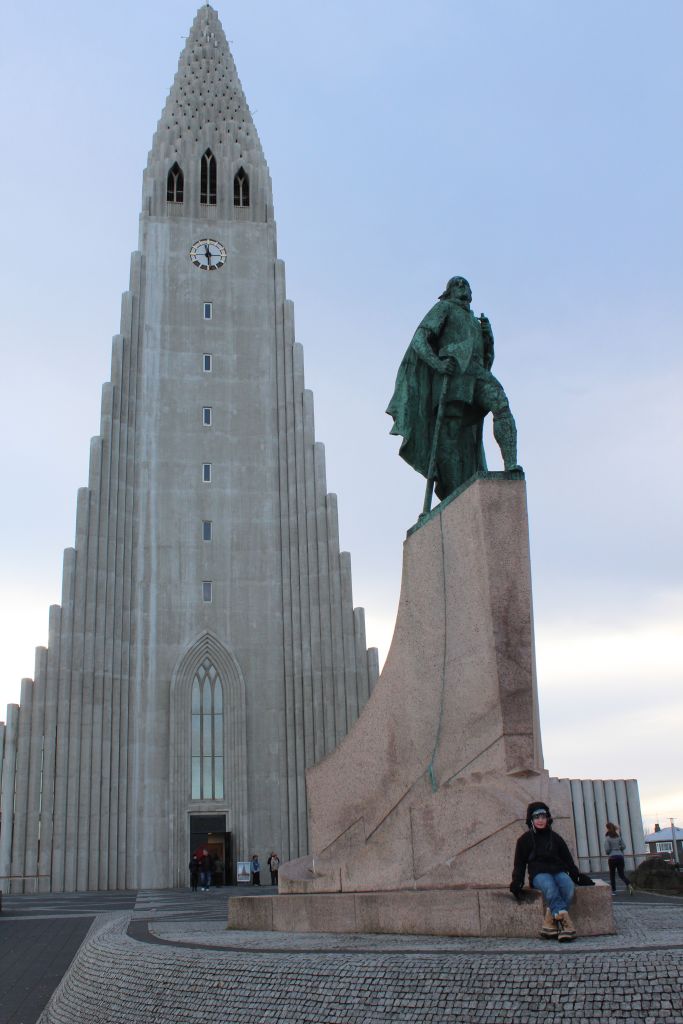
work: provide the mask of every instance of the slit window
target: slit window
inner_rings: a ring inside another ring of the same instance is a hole
[[[216,205],[217,199],[217,171],[216,160],[210,149],[207,149],[201,159],[200,188],[200,202],[205,205]]]
[[[168,172],[167,179],[167,201],[173,203],[183,203],[184,185],[184,177],[181,169],[176,161]]]
[[[205,463],[202,467],[202,476],[203,482],[211,482],[212,478],[212,464]]]
[[[205,302],[203,305],[203,320],[212,320],[212,302]]]
[[[244,170],[241,166],[234,178],[234,207],[250,207],[250,195],[249,178]]]
[[[212,581],[202,581],[202,598],[204,603],[212,603]]]
[[[212,355],[207,353],[203,354],[203,372],[212,372]]]
[[[202,419],[203,425],[208,427],[212,425],[212,407],[203,407],[202,412]]]
[[[212,541],[212,521],[208,521],[204,520],[202,526],[202,533],[203,541]]]

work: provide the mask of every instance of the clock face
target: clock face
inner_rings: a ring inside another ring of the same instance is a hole
[[[202,239],[193,244],[189,254],[194,266],[202,270],[213,270],[221,268],[225,264],[226,258],[226,250],[222,244],[212,239]]]

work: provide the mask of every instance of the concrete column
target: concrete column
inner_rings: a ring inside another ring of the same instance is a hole
[[[131,260],[130,291],[122,297],[121,334],[129,340],[126,371],[127,389],[126,395],[125,498],[122,577],[123,581],[121,639],[120,748],[119,769],[120,773],[117,836],[117,887],[122,888],[134,888],[137,883],[136,871],[135,828],[137,809],[130,783],[132,771],[132,759],[130,745],[134,730],[134,706],[132,681],[136,671],[137,658],[134,619],[134,606],[138,596],[133,590],[135,464],[135,444],[140,353],[140,305],[144,297],[143,273],[144,259],[141,253],[134,253]],[[122,447],[124,426],[122,413]]]
[[[93,651],[92,783],[90,789],[90,823],[88,858],[88,888],[94,890],[106,885],[107,876],[110,774],[110,745],[111,693],[110,678],[106,676],[105,652],[111,595],[109,591],[109,532],[115,532],[116,521],[111,502],[111,450],[113,389],[108,382],[102,389],[100,436],[101,442],[99,481],[97,500],[97,558],[93,573],[95,586],[95,603],[92,640],[89,645]]]
[[[115,746],[118,761],[118,737],[114,735],[114,717],[118,728],[119,681],[114,675],[114,636],[118,595],[116,571],[117,553],[120,439],[120,418],[121,386],[109,385],[110,426],[102,425],[107,434],[109,454],[107,461],[108,498],[104,508],[109,510],[106,519],[106,551],[103,557],[104,573],[104,610],[97,628],[102,637],[96,649],[96,662],[101,665],[103,687],[100,807],[99,868],[97,887],[105,890],[116,886],[116,868],[109,862],[116,847],[116,813],[112,814],[112,805],[116,806],[118,791],[118,762],[114,763],[113,751]],[[122,348],[119,338],[114,341],[120,363],[122,358]],[[120,383],[120,364],[117,369]]]
[[[76,551],[72,548],[64,550],[63,567],[62,603],[58,680],[56,753],[55,760],[55,783],[51,885],[52,891],[64,891],[66,856],[66,828],[68,797],[70,727],[71,709],[71,664],[73,641],[73,622],[75,595]]]
[[[2,791],[2,781],[4,757],[5,741],[5,723],[0,721],[0,795]]]
[[[287,430],[287,367],[286,348],[291,345],[292,315],[285,300],[284,266],[279,261],[275,263],[276,357],[278,449],[279,467],[279,497],[282,568],[283,632],[283,662],[284,666],[283,707],[284,735],[281,745],[281,760],[280,811],[283,842],[291,857],[295,855],[291,831],[296,812],[296,750],[291,738],[295,735],[295,709],[293,651],[294,646],[291,602],[292,580],[290,541],[289,484],[289,440]]]
[[[314,448],[314,421],[313,396],[311,391],[303,390],[304,441],[304,468],[308,573],[310,637],[313,710],[313,758],[316,763],[325,753],[324,700],[322,680],[322,671],[319,576],[315,481]]]
[[[337,508],[337,499],[335,494],[328,494],[326,502],[327,514],[328,558],[330,582],[330,600],[334,673],[335,719],[336,731],[335,746],[342,739],[348,729],[345,687],[342,606],[341,581],[339,566],[339,542]]]
[[[50,891],[51,886],[53,829],[54,821],[55,780],[57,733],[58,693],[61,617],[61,606],[52,604],[49,611],[49,626],[46,673],[44,731],[43,764],[38,872],[41,877],[38,886],[40,892]]]
[[[589,849],[585,818],[583,795],[581,780],[568,780],[570,784],[576,836],[578,864],[580,870],[585,871],[589,865]]]
[[[4,740],[4,751],[2,781],[2,790],[0,794],[0,882],[4,891],[9,892],[9,883],[2,880],[1,876],[11,875],[12,861],[12,844],[14,821],[14,801],[17,747],[17,739],[19,720],[19,705],[11,704],[7,706]]]
[[[81,892],[90,888],[90,866],[89,859],[91,830],[99,835],[99,806],[96,821],[91,819],[91,790],[100,783],[94,774],[93,762],[95,721],[102,711],[97,706],[94,657],[99,540],[100,495],[102,463],[102,439],[97,435],[91,439],[90,456],[88,518],[86,555],[84,569],[84,598],[82,636],[82,695],[80,743],[80,775],[76,841],[78,850],[76,888]]]
[[[112,387],[120,393],[123,371],[123,339],[120,334],[113,337],[112,342],[111,371],[110,378]]]
[[[597,823],[598,827],[598,833],[600,840],[600,870],[606,871],[608,867],[604,849],[605,825],[608,820],[604,784],[602,780],[597,780],[593,782],[593,789]]]
[[[297,531],[297,477],[296,454],[296,425],[293,356],[294,345],[284,344],[285,363],[287,462],[290,584],[289,602],[292,625],[292,660],[294,731],[288,732],[287,741],[294,749],[295,769],[296,803],[290,810],[292,856],[298,856],[308,847],[302,834],[301,811],[306,805],[305,790],[304,700],[300,579],[300,554]],[[293,337],[293,326],[288,329],[289,308],[286,306],[286,340]],[[293,824],[296,820],[296,833]]]
[[[25,875],[38,875],[39,837],[40,833],[39,825],[43,784],[44,762],[45,709],[47,671],[47,649],[39,646],[36,650],[30,739],[28,783],[28,801],[26,835],[25,868]],[[37,883],[30,885],[27,891],[37,891]]]
[[[351,575],[351,558],[349,552],[341,552],[339,558],[339,568],[341,588],[341,603],[344,655],[344,668],[347,715],[347,729],[357,720],[359,711],[358,684],[354,630],[352,586]]]
[[[590,855],[590,871],[600,871],[600,857],[601,847],[593,791],[591,780],[582,780],[581,783],[589,851]]]
[[[624,840],[626,848],[625,853],[632,854],[633,850],[632,845],[630,841],[632,828],[630,819],[626,784],[625,780],[615,780],[615,788],[619,818],[618,816],[618,821]]]
[[[131,341],[129,337],[120,339],[121,363],[121,376],[119,393],[119,413],[116,510],[115,551],[114,572],[116,584],[112,633],[112,744],[111,757],[113,786],[110,792],[108,874],[109,888],[126,888],[125,843],[127,768],[127,702],[128,656],[124,657],[123,635],[129,612],[130,587],[126,577],[126,539],[132,526],[127,519],[127,504],[131,486],[128,476],[128,451],[130,407]]]
[[[311,638],[308,553],[306,511],[305,463],[304,455],[303,388],[304,381],[303,366],[303,350],[300,344],[294,343],[292,354],[293,391],[295,415],[296,521],[299,562],[299,592],[301,627],[301,651],[304,769],[314,764],[313,721],[313,702],[311,664]],[[307,850],[307,822],[305,784],[300,788],[299,817],[300,849]]]
[[[353,608],[356,670],[358,683],[358,691],[359,713],[369,698],[369,684],[366,637],[365,628],[365,617],[363,607]]]
[[[336,745],[334,681],[334,664],[333,660],[329,565],[326,500],[326,481],[324,447],[320,442],[314,445],[314,473],[316,518],[317,560],[319,595],[319,612],[321,647],[324,737],[324,754],[329,753]]]
[[[619,817],[615,787],[613,780],[605,780],[604,785],[606,806],[608,818],[612,823],[618,823]]]
[[[65,860],[64,881],[65,891],[76,891],[78,883],[78,854],[74,852],[79,850],[79,803],[80,799],[82,727],[84,696],[83,664],[84,660],[84,635],[87,591],[88,547],[88,529],[90,496],[88,488],[81,488],[78,493],[76,531],[76,554],[72,644],[70,672],[71,677],[70,696],[69,745],[65,846],[68,855]]]
[[[25,678],[21,681],[20,702],[20,709],[17,738],[14,813],[14,823],[12,843],[11,874],[17,876],[25,875],[25,854],[28,794],[29,763],[33,693],[33,680]],[[11,893],[24,893],[24,881],[12,882]]]
[[[368,648],[367,653],[368,676],[370,691],[371,693],[379,677],[380,672],[379,667],[378,648]]]

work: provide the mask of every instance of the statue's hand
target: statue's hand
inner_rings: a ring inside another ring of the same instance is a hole
[[[445,375],[449,376],[453,375],[456,369],[457,365],[456,361],[454,357],[449,357],[440,360],[441,365],[440,368],[440,372]]]

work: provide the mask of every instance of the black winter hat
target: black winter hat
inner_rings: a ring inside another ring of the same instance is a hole
[[[529,804],[527,808],[526,819],[526,824],[529,829],[533,828],[531,817],[534,812],[540,810],[545,811],[548,817],[548,826],[551,826],[553,822],[549,806],[543,801],[536,801]]]

